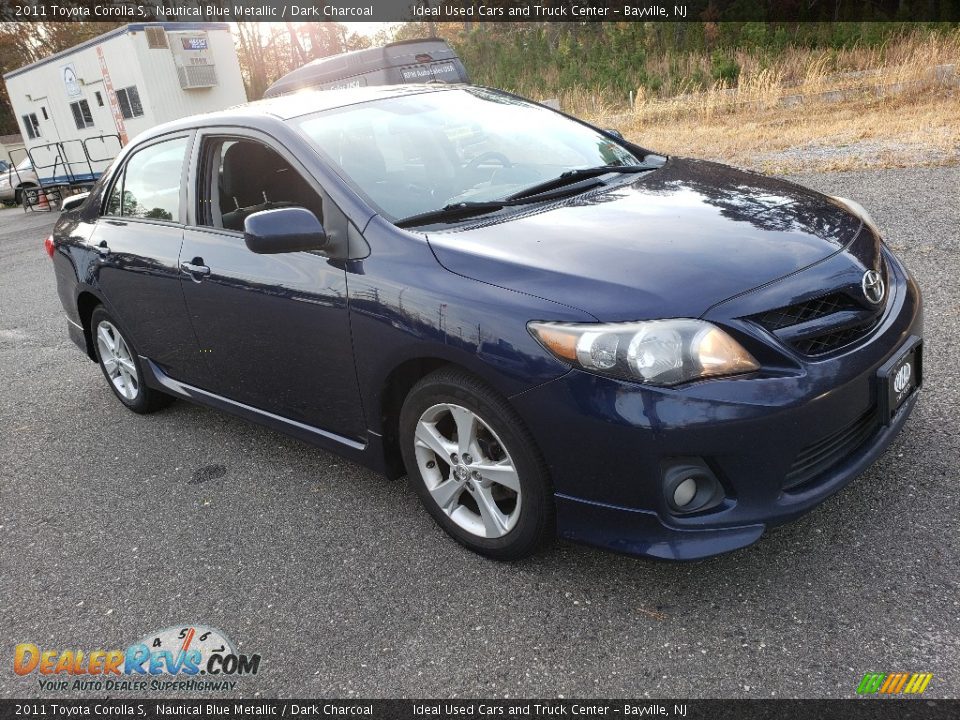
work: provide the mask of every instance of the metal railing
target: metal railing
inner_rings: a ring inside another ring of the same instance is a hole
[[[9,152],[12,167],[8,170],[12,186],[21,187],[20,194],[25,211],[43,210],[48,211],[59,207],[67,190],[79,191],[93,185],[105,168],[101,164],[111,162],[123,145],[118,134],[107,134],[87,138],[52,142],[26,149],[16,149]],[[36,179],[36,186],[22,187],[24,180],[17,166],[28,157]],[[97,152],[90,143],[100,143]],[[112,153],[104,152],[115,145],[116,149]],[[13,156],[22,153],[18,160]]]

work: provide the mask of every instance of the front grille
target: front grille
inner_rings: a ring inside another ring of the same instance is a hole
[[[843,293],[835,293],[793,305],[772,310],[753,316],[754,320],[771,332],[784,328],[826,316],[844,310],[855,310],[862,309],[849,296]]]
[[[879,418],[875,407],[845,427],[818,441],[807,446],[798,454],[784,480],[783,489],[787,491],[795,489],[813,480],[845,458],[849,456],[868,440],[875,432],[879,426]]]
[[[882,316],[884,304],[870,305],[858,295],[854,295],[849,292],[838,291],[798,303],[755,314],[747,318],[774,334],[782,342],[803,355],[818,356],[827,354],[852,344],[869,334],[878,324]]]
[[[841,348],[854,342],[861,337],[865,335],[876,325],[876,320],[860,325],[827,332],[823,334],[797,340],[790,344],[802,354],[813,356],[825,354]]]

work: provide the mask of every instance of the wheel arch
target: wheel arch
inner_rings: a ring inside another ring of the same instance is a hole
[[[454,367],[470,372],[468,368],[448,359],[427,356],[407,359],[391,370],[385,378],[379,397],[379,417],[383,443],[384,465],[389,479],[397,479],[403,476],[406,471],[401,454],[399,440],[399,416],[403,403],[413,386],[424,377],[444,367]]]
[[[23,191],[39,187],[37,184],[30,181],[26,181],[20,183],[14,187],[14,200],[21,204],[23,200]]]
[[[88,356],[92,361],[96,362],[97,360],[93,342],[92,329],[90,323],[93,313],[97,306],[104,304],[102,300],[93,293],[85,290],[80,292],[77,298],[77,308],[86,344],[86,352]]]
[[[476,356],[444,348],[423,348],[423,352],[395,358],[395,362],[385,374],[378,374],[383,380],[368,381],[371,388],[379,388],[379,393],[372,392],[362,399],[368,415],[368,429],[380,435],[382,447],[381,454],[386,475],[392,479],[402,477],[406,471],[401,455],[399,440],[399,416],[404,401],[415,384],[428,375],[442,368],[448,368],[463,371],[506,399],[514,393],[525,390],[530,387],[512,388],[496,370],[477,361]],[[365,384],[361,376],[361,388]]]

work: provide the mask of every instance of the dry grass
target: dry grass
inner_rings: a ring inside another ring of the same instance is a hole
[[[618,127],[626,136],[642,144],[669,153],[713,158],[769,172],[785,172],[960,163],[960,30],[947,34],[914,34],[878,48],[856,48],[833,52],[792,49],[770,64],[743,52],[735,54],[742,71],[736,88],[719,83],[705,92],[685,92],[672,97],[649,97],[640,91],[633,107],[618,105],[598,89],[577,89],[560,97],[564,109],[605,126]],[[707,61],[691,55],[689,63]]]
[[[636,121],[621,126],[626,136],[638,143],[665,153],[714,159],[767,172],[779,173],[954,164],[960,162],[960,95],[956,91],[935,93],[919,98],[854,99],[812,107],[808,105],[712,114],[706,117],[694,115],[650,122]]]

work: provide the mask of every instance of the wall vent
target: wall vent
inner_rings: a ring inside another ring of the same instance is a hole
[[[147,27],[145,30],[149,49],[167,49],[169,46],[164,28],[160,27]]]

